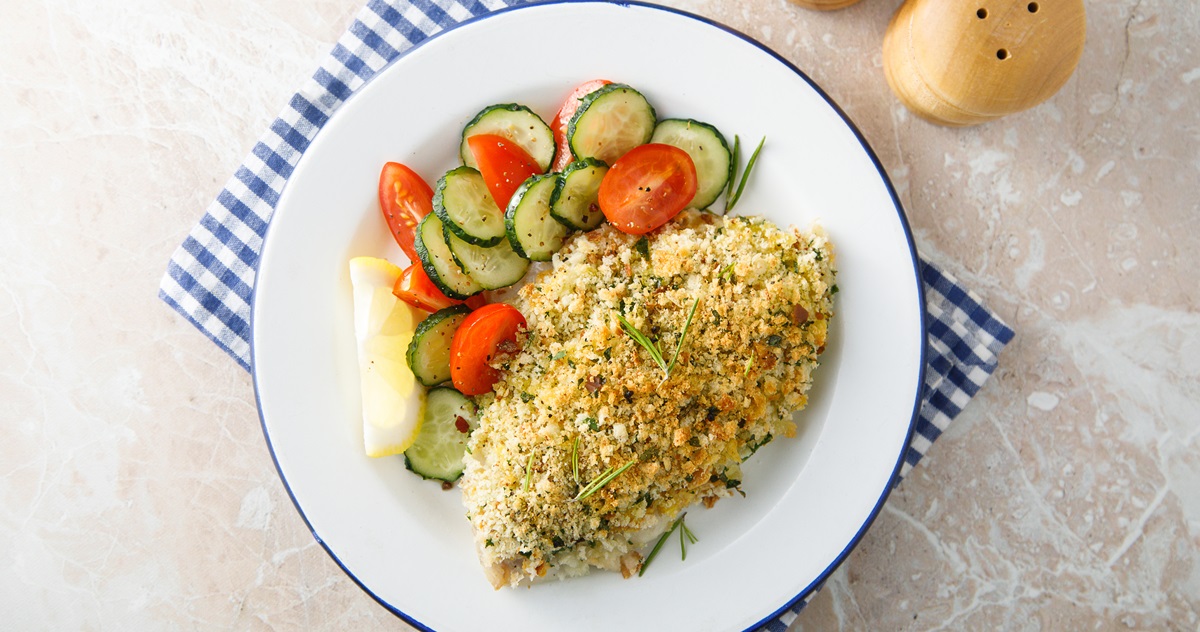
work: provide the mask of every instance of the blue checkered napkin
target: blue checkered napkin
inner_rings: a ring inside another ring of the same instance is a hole
[[[250,303],[256,267],[267,224],[289,177],[313,138],[341,103],[385,66],[415,44],[466,19],[524,1],[517,0],[369,0],[326,59],[267,130],[173,256],[161,283],[159,296],[249,371]],[[914,438],[907,451],[901,474],[906,475],[995,370],[998,353],[1012,337],[1014,332],[985,308],[978,297],[964,288],[953,277],[922,260],[921,271],[926,293],[928,321],[928,362],[924,396]],[[813,595],[815,590],[764,629],[783,631]]]
[[[932,444],[969,402],[996,369],[999,353],[1014,336],[1013,330],[983,306],[980,297],[962,286],[955,277],[922,260],[920,266],[925,292],[928,331],[927,336],[927,359],[924,389],[914,434],[906,453],[896,485],[921,459]],[[818,586],[780,616],[761,629],[771,632],[784,632],[822,587]]]
[[[243,368],[250,370],[250,303],[256,267],[267,225],[284,187],[302,154],[334,111],[366,81],[409,48],[436,33],[460,22],[522,0],[370,0],[310,79],[300,89],[260,139],[174,255],[161,282],[159,296],[241,364]]]
[[[926,294],[927,333],[927,362],[923,397],[913,438],[907,451],[900,475],[901,479],[917,464],[932,444],[970,401],[996,369],[999,353],[1014,336],[1013,330],[984,307],[979,296],[963,287],[956,278],[922,260],[921,275]]]

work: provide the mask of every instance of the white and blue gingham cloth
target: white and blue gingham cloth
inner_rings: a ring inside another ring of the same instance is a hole
[[[264,134],[171,259],[160,286],[159,296],[235,359],[244,369],[250,370],[250,304],[257,263],[268,223],[286,182],[308,146],[335,110],[371,77],[412,46],[457,23],[525,0],[369,0],[328,56]],[[913,439],[906,453],[900,476],[905,476],[977,392],[997,367],[997,355],[1015,333],[983,306],[979,298],[959,284],[955,278],[922,260],[920,273],[925,286],[928,327],[925,390]],[[816,593],[815,589],[762,629],[783,632]]]

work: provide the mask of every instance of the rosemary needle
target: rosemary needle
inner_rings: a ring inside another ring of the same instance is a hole
[[[523,488],[522,492],[528,492],[531,482],[532,468],[534,457],[534,453],[531,453],[527,461],[527,463]]]
[[[578,453],[580,441],[580,437],[576,435],[572,450],[572,456],[571,460],[572,464],[573,477],[576,485],[579,485],[578,461]]]
[[[687,526],[685,522],[681,522],[681,527],[689,542],[693,544],[697,542],[698,538],[694,534]]]
[[[735,181],[735,173],[731,171],[726,192],[726,211],[728,211],[731,205],[730,202],[734,193]],[[735,142],[732,153],[731,160],[731,166],[735,171],[740,159],[740,139],[738,135],[735,135]]]
[[[688,527],[681,517],[679,524],[680,530],[681,561],[686,561],[687,548],[686,546],[689,542],[693,544],[697,542],[698,540]]]
[[[578,493],[574,500],[581,500],[586,498],[593,494],[630,468],[636,463],[636,458],[626,463],[619,468],[615,469],[611,466],[593,480]]]
[[[672,370],[675,365],[677,359],[686,339],[687,334],[699,303],[700,298],[696,298],[690,310],[683,329],[681,333],[679,341],[674,354],[670,363],[666,369],[666,377],[663,379],[669,378]]]
[[[729,212],[739,200],[758,157],[760,151],[765,143],[765,135],[752,154],[741,176],[740,182],[731,199],[727,195],[725,212]],[[730,189],[732,192],[732,177],[730,183]]]
[[[655,558],[665,542],[674,532],[678,528],[682,525],[686,516],[686,512],[678,517],[667,531],[663,533],[641,566],[638,573],[639,577],[643,575],[646,569]],[[690,539],[695,536],[689,536]]]

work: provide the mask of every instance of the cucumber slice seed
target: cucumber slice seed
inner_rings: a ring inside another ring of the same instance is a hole
[[[594,158],[586,158],[569,164],[562,172],[550,200],[550,212],[554,218],[571,229],[587,231],[597,227],[606,219],[599,207],[598,194],[600,183],[608,170],[608,165]]]
[[[423,478],[452,482],[460,478],[465,468],[463,459],[469,434],[478,426],[476,405],[456,390],[446,387],[435,387],[428,392],[422,414],[423,418],[420,431],[413,445],[405,451],[406,467]]]
[[[465,299],[483,290],[482,286],[462,271],[456,263],[444,237],[444,225],[435,212],[431,213],[421,220],[417,228],[414,246],[423,268],[429,278],[447,297],[460,300]]]
[[[563,241],[569,233],[569,229],[550,215],[550,199],[556,187],[558,178],[557,174],[544,174],[531,177],[517,189],[512,198],[505,216],[508,238],[514,250],[521,256],[534,261],[547,261],[561,248]]]
[[[529,266],[529,261],[514,251],[508,239],[504,239],[494,246],[484,247],[473,245],[459,238],[446,228],[444,234],[454,261],[460,268],[486,290],[493,290],[513,285],[523,278]]]
[[[611,165],[629,150],[649,141],[654,130],[656,119],[655,111],[642,94],[627,85],[614,83],[603,86],[585,97],[568,124],[567,135],[572,152],[579,159],[592,157]]]
[[[537,163],[543,172],[548,170],[554,159],[557,147],[551,129],[539,116],[523,105],[509,103],[493,105],[483,109],[464,127],[460,147],[460,158],[465,166],[479,168],[467,141],[472,136],[480,134],[495,134],[511,140],[527,152]]]
[[[471,310],[463,304],[442,309],[429,316],[418,325],[406,353],[406,362],[419,382],[426,386],[433,386],[448,381],[450,377],[450,346],[455,331]]]
[[[729,147],[723,135],[712,125],[689,119],[666,119],[658,123],[649,142],[667,144],[683,150],[691,157],[697,171],[697,191],[689,207],[700,209],[707,208],[719,197],[728,181],[732,176],[733,164]]]
[[[475,169],[466,166],[453,169],[440,178],[437,183],[433,200],[434,211],[442,222],[460,238],[470,243],[486,247],[499,243],[504,237],[504,222],[503,211],[496,206],[481,174]]]

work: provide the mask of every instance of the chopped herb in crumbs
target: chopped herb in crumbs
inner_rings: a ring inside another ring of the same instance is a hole
[[[648,240],[644,235],[635,242],[634,247],[635,251],[644,258],[648,260],[650,257]]]

